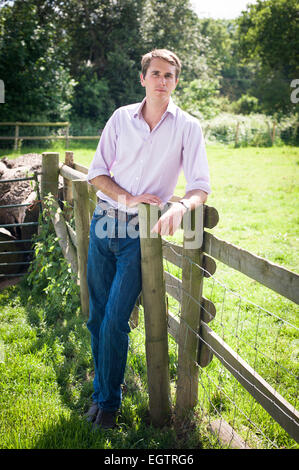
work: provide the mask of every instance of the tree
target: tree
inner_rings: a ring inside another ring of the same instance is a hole
[[[258,0],[256,4],[250,5],[247,10],[243,12],[238,21],[238,34],[240,46],[240,52],[247,63],[254,60],[258,62],[256,80],[250,92],[259,99],[264,111],[270,113],[274,112],[281,113],[294,111],[294,106],[290,99],[290,83],[293,78],[297,78],[299,73],[298,56],[299,45],[298,22],[298,0]]]
[[[110,91],[116,106],[124,105],[124,95],[129,99],[135,99],[141,95],[131,91],[129,83],[138,81],[138,73],[141,54],[140,20],[142,12],[144,0],[104,0],[100,2],[96,0],[55,0],[56,8],[60,11],[61,19],[64,28],[67,32],[70,46],[70,66],[73,77],[78,78],[89,68],[96,75],[99,80],[104,79],[108,81]]]
[[[59,35],[51,16],[48,2],[40,2],[32,0],[16,0],[12,5],[2,1],[0,31],[0,76],[5,84],[5,103],[0,106],[0,120],[22,120],[26,121],[44,119],[49,120],[66,119],[70,112],[73,87],[75,83],[65,65],[64,60],[67,53],[67,45],[63,35]],[[42,10],[44,6],[48,8],[48,13]]]
[[[198,17],[192,9],[189,0],[146,0],[143,14],[141,32],[144,44],[143,49],[144,53],[155,48],[166,48],[174,51],[179,56],[182,63],[182,73],[180,82],[178,88],[179,91],[186,83],[199,78],[206,78],[210,77],[206,59],[207,41],[200,32]]]
[[[55,5],[64,29],[68,35],[70,46],[70,70],[78,84],[75,89],[75,96],[73,110],[73,119],[87,118],[87,105],[79,102],[84,99],[89,105],[92,118],[96,103],[102,105],[98,110],[98,118],[93,118],[97,127],[107,120],[111,113],[111,106],[117,107],[130,103],[140,101],[144,95],[144,90],[140,85],[139,77],[141,56],[153,48],[169,48],[177,52],[183,63],[183,72],[178,90],[184,86],[185,81],[207,76],[207,67],[204,52],[204,41],[198,31],[198,19],[190,7],[188,0],[106,0],[62,0],[55,0]],[[101,87],[105,97],[110,96],[109,100],[97,94]],[[97,86],[94,77],[102,84]],[[93,86],[88,82],[91,79]]]
[[[201,120],[205,119],[209,119],[215,116],[219,113],[219,103],[217,98],[219,91],[219,83],[216,79],[204,80],[198,79],[191,82],[183,88],[180,94],[176,99],[176,101],[180,107]]]
[[[201,29],[199,21],[188,0],[18,0],[13,2],[0,0],[1,9],[0,28],[0,78],[5,81],[6,103],[0,107],[0,118],[7,120],[53,120],[69,118],[74,125],[72,132],[93,133],[103,126],[115,108],[130,103],[140,101],[145,94],[139,79],[141,55],[155,48],[169,48],[178,54],[184,66],[176,92],[178,97],[182,94],[184,103],[188,101],[185,91],[193,81],[190,91],[193,101],[211,102],[214,84],[228,61],[230,43],[232,35],[225,26],[219,24],[214,29],[211,23],[207,29],[213,31],[209,37]]]
[[[224,20],[209,18],[199,19],[200,34],[206,38],[207,44],[205,55],[206,55],[208,68],[215,78],[219,79],[220,86],[219,90],[221,96],[227,97],[230,101],[234,101],[240,98],[247,91],[253,80],[255,69],[251,64],[242,64],[239,52],[239,41],[237,35],[237,24],[236,20]]]

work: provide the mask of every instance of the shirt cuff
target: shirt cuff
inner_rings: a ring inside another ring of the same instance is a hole
[[[96,168],[98,169],[89,170],[89,171],[86,178],[87,178],[88,183],[91,184],[90,181],[92,179],[96,177],[96,176],[105,175],[111,177],[110,171],[105,168]]]
[[[194,182],[196,183],[191,183],[186,185],[185,191],[186,193],[193,190],[201,190],[209,194],[211,193],[211,188],[209,184],[204,182]]]

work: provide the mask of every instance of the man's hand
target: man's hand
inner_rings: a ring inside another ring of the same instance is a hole
[[[184,214],[187,210],[182,204],[178,203],[174,203],[168,211],[163,214],[155,225],[152,229],[152,231],[161,235],[161,236],[166,235],[173,235],[180,225]]]
[[[159,219],[157,223],[152,229],[152,231],[161,235],[173,235],[180,225],[184,214],[187,210],[182,203],[174,203],[168,211]],[[200,205],[205,203],[207,199],[207,192],[200,190],[192,190],[187,192],[183,198],[184,200],[188,200],[190,206],[190,210],[194,209]]]
[[[89,181],[99,190],[114,200],[126,205],[129,208],[135,207],[140,203],[145,203],[153,205],[157,205],[162,206],[163,204],[161,199],[157,196],[147,193],[142,194],[137,196],[134,196],[121,187],[113,181],[111,177],[106,175],[99,175]]]
[[[126,198],[126,206],[130,208],[136,206],[140,203],[144,203],[154,205],[162,206],[163,204],[162,200],[157,196],[148,193],[144,193],[144,194],[136,196],[134,196],[130,195],[130,196]]]

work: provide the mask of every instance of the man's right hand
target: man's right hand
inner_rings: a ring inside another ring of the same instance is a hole
[[[132,195],[115,183],[110,176],[106,175],[99,175],[89,181],[94,185],[97,189],[101,191],[112,199],[116,201],[120,202],[130,208],[138,206],[139,203],[145,203],[154,205],[163,206],[162,200],[157,196],[147,193],[142,194],[137,196]]]
[[[127,207],[131,208],[136,206],[140,203],[152,204],[153,205],[163,206],[163,203],[161,199],[157,196],[148,193],[144,193],[144,194],[136,196],[133,196],[127,197],[127,201],[126,203]]]

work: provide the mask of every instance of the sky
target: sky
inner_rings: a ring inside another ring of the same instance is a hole
[[[199,17],[211,17],[215,19],[232,19],[237,17],[241,14],[242,10],[245,10],[247,4],[252,4],[256,3],[256,0],[190,0],[193,7]]]

